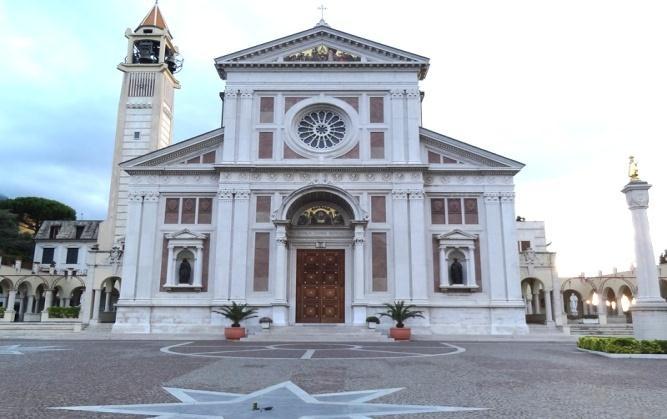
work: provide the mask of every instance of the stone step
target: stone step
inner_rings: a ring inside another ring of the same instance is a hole
[[[373,330],[362,326],[344,326],[334,325],[300,326],[275,326],[270,329],[262,329],[250,331],[248,336],[242,340],[247,341],[288,341],[311,342],[389,342],[394,341],[377,330]]]
[[[594,325],[576,324],[570,326],[570,335],[582,335],[605,336],[629,336],[633,335],[633,328],[631,324]]]
[[[56,323],[36,322],[32,323],[24,322],[14,322],[10,323],[0,323],[0,330],[3,331],[79,331],[82,324],[75,322],[62,322]]]

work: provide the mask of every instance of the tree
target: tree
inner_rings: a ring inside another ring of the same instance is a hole
[[[60,202],[53,200],[37,197],[19,197],[12,199],[8,199],[0,202],[0,209],[6,209],[17,215],[19,224],[21,224],[27,229],[31,231],[33,235],[37,233],[43,222],[47,220],[76,220],[76,213],[74,209]]]
[[[18,222],[18,217],[8,210],[0,209],[0,255],[16,258],[20,259],[24,261],[32,260],[33,252],[33,241],[31,235],[26,233],[19,233]]]

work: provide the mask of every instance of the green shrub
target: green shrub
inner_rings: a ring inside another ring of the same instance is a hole
[[[667,354],[667,341],[649,340],[645,340],[639,341],[633,338],[625,337],[599,337],[585,336],[579,338],[577,345],[579,348],[609,353],[630,354]]]
[[[0,307],[0,317],[3,317],[5,312],[5,307]]]
[[[80,310],[80,307],[49,307],[48,310],[49,318],[78,318]]]

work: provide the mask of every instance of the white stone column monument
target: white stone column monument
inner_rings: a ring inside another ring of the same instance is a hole
[[[634,230],[637,290],[636,304],[631,308],[634,331],[634,336],[638,339],[667,339],[667,302],[660,296],[659,278],[650,233],[647,211],[649,200],[648,190],[651,186],[646,182],[639,180],[636,164],[631,156],[630,161],[630,181],[622,191],[626,196],[627,203],[632,215],[632,219]]]

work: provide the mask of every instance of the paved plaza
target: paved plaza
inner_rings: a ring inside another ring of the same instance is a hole
[[[220,341],[126,341],[6,340],[0,341],[0,373],[3,377],[0,395],[0,418],[113,418],[166,417],[283,418],[318,417],[457,418],[561,418],[566,417],[631,418],[654,418],[667,416],[667,362],[660,360],[612,360],[578,351],[573,343],[505,342],[450,342],[422,341],[407,343],[235,343]]]

